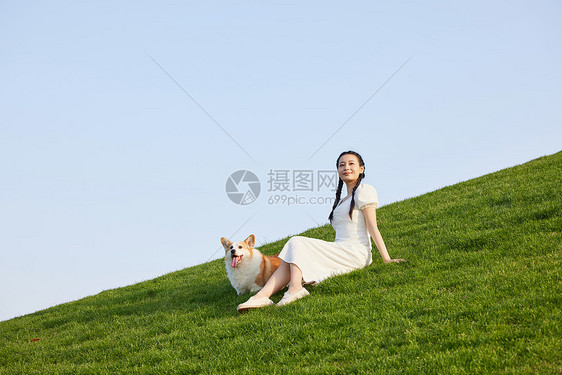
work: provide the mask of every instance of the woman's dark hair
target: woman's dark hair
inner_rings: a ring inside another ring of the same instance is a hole
[[[366,176],[364,172],[360,173],[356,183],[352,191],[351,196],[351,200],[349,212],[349,216],[352,221],[352,214],[355,204],[355,192],[362,180]],[[336,192],[336,198],[331,212],[329,216],[329,221],[331,222],[333,218],[333,214],[335,209],[340,201],[343,184],[343,180],[338,176],[338,184]],[[354,155],[358,158],[359,162],[359,166],[363,166],[365,165],[361,155],[356,152],[349,150],[351,151],[346,151],[341,153],[338,157],[336,163],[336,168],[340,167],[339,166],[339,161],[342,156],[348,154]]]

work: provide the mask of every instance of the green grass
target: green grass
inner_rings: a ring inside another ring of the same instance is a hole
[[[223,260],[218,260],[127,287],[106,291],[94,296],[0,323],[0,374],[206,373],[211,374],[245,373],[274,374],[300,373],[311,374],[385,373],[428,374],[485,373],[562,374],[561,263],[562,235],[562,151],[527,163],[383,207],[378,210],[379,227],[392,256],[408,259],[406,264],[383,264],[375,248],[373,264],[365,269],[329,279],[315,287],[309,287],[311,296],[282,308],[274,306],[240,315],[236,311],[235,306],[249,297],[237,295],[227,279]],[[333,241],[334,233],[330,225],[305,231],[302,235]],[[287,238],[261,247],[268,253],[279,252]],[[272,298],[278,302],[281,292]]]

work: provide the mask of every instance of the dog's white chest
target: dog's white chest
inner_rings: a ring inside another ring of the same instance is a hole
[[[262,288],[256,284],[255,281],[260,272],[262,259],[261,254],[256,254],[250,259],[245,259],[236,267],[232,267],[228,260],[225,261],[226,269],[228,277],[232,285],[236,290],[238,294],[257,291]]]

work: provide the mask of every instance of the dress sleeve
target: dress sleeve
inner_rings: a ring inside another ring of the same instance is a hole
[[[366,184],[362,184],[357,190],[356,200],[357,204],[357,207],[361,210],[368,207],[373,207],[377,208],[379,203],[377,193],[374,187],[370,185]]]

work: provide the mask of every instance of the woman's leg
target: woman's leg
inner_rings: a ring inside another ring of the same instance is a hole
[[[290,284],[288,290],[289,293],[293,295],[299,292],[302,288],[303,276],[302,272],[299,267],[295,264],[294,263],[290,263]]]
[[[291,270],[290,266],[293,266],[293,264],[289,264],[282,260],[280,266],[272,275],[268,281],[264,286],[254,297],[256,299],[264,297],[268,298],[278,291],[284,288],[288,284],[291,279]]]

